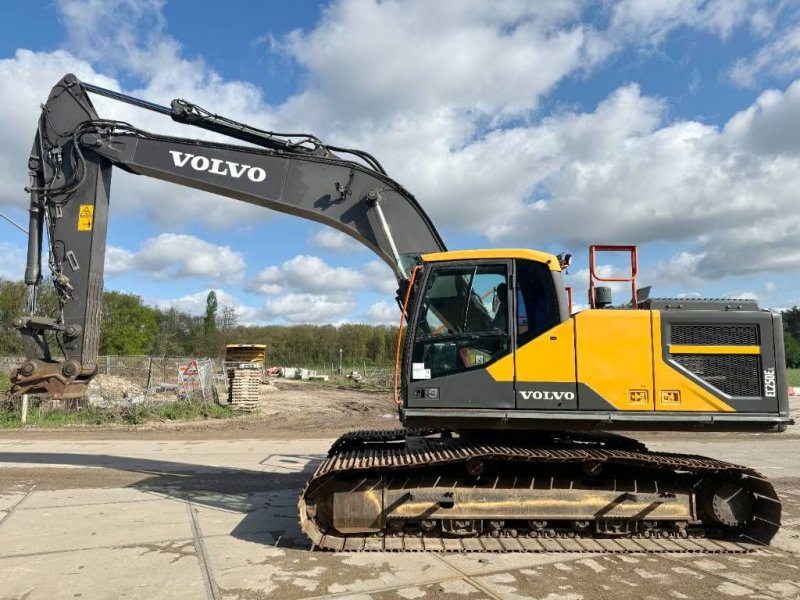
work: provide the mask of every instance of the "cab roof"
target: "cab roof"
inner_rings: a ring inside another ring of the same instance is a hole
[[[491,249],[484,249],[462,250],[423,254],[421,257],[424,262],[433,262],[463,260],[502,259],[518,259],[529,260],[546,264],[551,271],[561,271],[559,262],[556,256],[546,252],[528,249],[501,249],[493,248]]]

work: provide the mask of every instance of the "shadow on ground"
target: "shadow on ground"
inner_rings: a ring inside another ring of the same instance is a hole
[[[296,505],[305,483],[322,460],[322,455],[295,456],[269,455],[260,462],[268,471],[258,471],[237,468],[215,467],[170,461],[124,457],[101,454],[0,452],[0,466],[4,463],[29,464],[33,467],[47,468],[53,465],[109,469],[139,475],[121,486],[137,489],[143,492],[165,496],[190,503],[194,507],[199,506],[226,512],[244,514],[243,518],[229,534],[238,539],[288,548],[308,549],[310,542],[300,531]]]

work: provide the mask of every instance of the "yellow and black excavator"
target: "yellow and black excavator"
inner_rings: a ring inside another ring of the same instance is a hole
[[[23,337],[28,360],[13,375],[13,391],[79,398],[95,372],[112,167],[210,192],[323,223],[352,236],[392,266],[399,284],[398,301],[408,326],[398,350],[394,393],[403,430],[351,432],[337,440],[304,489],[299,504],[301,526],[316,547],[337,550],[739,552],[770,541],[780,526],[781,504],[770,482],[752,469],[709,458],[648,451],[643,444],[614,431],[783,431],[789,422],[781,317],[748,300],[650,298],[636,287],[636,248],[592,247],[590,307],[573,315],[562,275],[570,257],[526,249],[448,250],[416,198],[386,174],[379,161],[364,151],[327,145],[313,135],[272,133],[213,114],[182,99],[163,107],[85,83],[68,74],[54,87],[43,109],[29,162],[31,199],[27,270],[28,311],[15,322]],[[170,137],[97,116],[88,93],[114,98],[245,143],[239,145]],[[597,286],[596,253],[623,249],[631,254],[631,302],[613,307],[608,287]],[[36,290],[41,281],[41,249],[45,229],[51,277],[61,301],[61,316],[52,320],[36,314]],[[50,354],[53,341],[64,358]]]

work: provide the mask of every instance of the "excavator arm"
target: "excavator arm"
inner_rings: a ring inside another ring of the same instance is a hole
[[[96,374],[105,251],[112,167],[217,194],[330,225],[359,241],[392,267],[402,289],[408,279],[409,267],[420,254],[446,250],[440,235],[413,196],[385,173],[381,165],[366,152],[326,145],[310,134],[275,134],[219,116],[179,99],[168,108],[80,82],[74,75],[67,75],[54,87],[42,111],[29,163],[31,182],[28,256],[24,282],[29,288],[27,313],[13,322],[22,334],[27,361],[12,375],[12,393],[47,393],[57,398],[81,397],[89,380]],[[146,132],[130,124],[99,118],[88,96],[89,91],[170,116],[174,120],[248,143],[243,145],[187,139]],[[37,315],[36,294],[42,279],[41,256],[46,231],[49,267],[60,302],[60,314],[51,319]],[[53,356],[53,340],[64,358]],[[340,157],[348,153],[355,161]]]

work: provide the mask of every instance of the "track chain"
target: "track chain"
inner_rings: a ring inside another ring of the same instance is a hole
[[[769,542],[780,527],[781,503],[771,483],[754,469],[702,456],[647,451],[645,446],[636,440],[613,434],[578,434],[533,445],[485,443],[463,438],[452,438],[441,429],[400,429],[387,431],[359,431],[347,433],[334,442],[328,455],[308,482],[299,500],[301,528],[317,548],[338,551],[540,552],[667,552],[736,553],[749,552]],[[414,536],[388,532],[364,535],[346,535],[323,530],[308,516],[305,500],[331,478],[341,474],[380,472],[395,473],[401,470],[464,463],[471,458],[544,463],[596,462],[621,464],[635,468],[690,472],[699,478],[723,474],[735,480],[755,494],[755,516],[750,524],[732,539],[626,537],[622,538],[576,537],[543,538],[502,536],[448,537],[437,535]],[[415,438],[413,444],[405,443],[409,437]],[[444,433],[442,438],[427,437]]]

